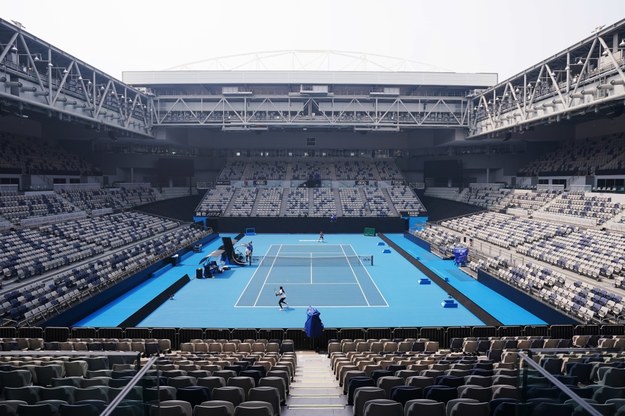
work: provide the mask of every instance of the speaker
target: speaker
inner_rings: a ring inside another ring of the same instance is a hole
[[[196,271],[196,279],[202,279],[203,277],[203,269],[201,268],[197,268]]]

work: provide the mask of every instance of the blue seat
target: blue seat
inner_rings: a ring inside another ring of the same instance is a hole
[[[193,406],[195,406],[202,403],[202,402],[211,400],[211,392],[209,387],[201,386],[190,386],[188,387],[178,388],[176,394],[176,400],[183,400],[189,402]]]
[[[379,369],[371,372],[371,377],[376,383],[379,378],[387,376],[393,376],[395,372],[388,370],[383,369]]]
[[[59,416],[98,416],[102,410],[92,404],[86,403],[80,404],[62,404],[59,409]]]
[[[566,375],[571,376],[577,377],[579,383],[586,384],[590,384],[591,378],[591,374],[593,366],[592,364],[588,363],[572,362],[574,363],[567,363],[565,367],[566,371]]]
[[[490,407],[490,416],[493,416],[494,412],[496,411],[497,407],[503,403],[518,403],[518,399],[508,398],[496,398],[498,399],[493,399],[489,401]]]
[[[530,403],[523,403],[505,402],[501,403],[497,406],[491,416],[512,416],[510,415],[519,416],[532,416],[533,407],[535,407]]]
[[[542,402],[544,403],[539,403],[533,408],[532,416],[571,416],[573,411],[573,407],[567,404],[559,403],[554,403]]]
[[[527,395],[528,399],[546,398],[555,399],[559,398],[560,390],[556,387],[546,387],[529,387],[527,391]]]
[[[424,398],[446,403],[450,400],[457,398],[457,388],[444,385],[432,385],[424,388],[423,395],[424,393]]]
[[[400,403],[401,403],[403,407],[408,400],[417,399],[423,399],[423,389],[418,387],[410,386],[395,386],[391,388],[390,399]]]
[[[460,376],[442,375],[436,378],[435,384],[438,385],[442,385],[452,387],[458,387],[462,385],[464,385],[464,377]]]

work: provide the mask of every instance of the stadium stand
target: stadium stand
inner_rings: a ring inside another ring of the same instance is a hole
[[[259,190],[256,205],[255,216],[265,217],[266,216],[279,216],[281,211],[281,207],[284,190],[283,188],[278,188],[272,187],[270,188],[264,188]]]
[[[369,215],[366,206],[365,198],[361,192],[361,188],[339,188],[339,194],[341,209],[344,217],[364,217]]]
[[[381,161],[341,159],[335,164],[321,160],[306,160],[246,162],[234,159],[228,162],[219,175],[220,180],[228,180],[230,184],[227,188],[221,185],[208,191],[196,209],[196,216],[205,216],[209,212],[213,216],[230,216],[235,217],[256,216],[321,217],[335,215],[385,217],[397,217],[403,212],[417,213],[425,212],[425,208],[413,191],[407,185],[390,184],[384,181],[404,181],[400,171],[390,159]],[[291,186],[312,186],[312,191],[288,188],[284,181],[290,181]],[[355,188],[357,181],[367,181],[369,186],[362,188]],[[259,180],[271,182],[259,184],[254,182]],[[327,182],[319,189],[322,180]],[[330,188],[327,181],[333,181]],[[272,209],[266,208],[271,205],[275,205]],[[317,182],[309,184],[310,179]]]
[[[9,264],[3,271],[6,280],[15,277],[19,279],[46,272],[46,266],[50,269],[62,267],[86,258],[91,260],[71,268],[55,272],[31,283],[6,287],[3,296],[4,300],[0,314],[2,318],[17,322],[28,322],[55,314],[67,307],[81,301],[92,293],[110,285],[170,255],[209,234],[210,230],[203,230],[189,226],[180,226],[172,221],[136,213],[126,213],[106,219],[97,218],[100,225],[104,222],[108,222],[108,228],[100,233],[97,238],[85,232],[98,223],[90,223],[82,232],[79,223],[51,227],[48,232],[61,234],[63,242],[56,253],[51,249],[47,249],[49,261],[44,258],[45,264],[39,260],[40,252],[33,250],[25,250],[23,257],[9,251],[9,256],[2,264]],[[147,230],[138,234],[135,227],[143,224]],[[106,254],[104,247],[118,249]],[[78,240],[81,235],[92,243]],[[37,237],[41,239],[50,238],[49,234]],[[73,246],[70,250],[65,249],[69,245]]]
[[[286,207],[284,213],[285,216],[296,217],[304,217],[309,216],[310,208],[310,200],[309,193],[307,188],[297,188],[293,189],[288,189],[285,196],[286,198]]]
[[[519,176],[535,176],[540,174],[545,175],[551,174],[556,175],[560,174],[581,176],[586,175],[593,175],[597,171],[603,168],[609,168],[622,161],[622,152],[620,152],[621,141],[621,137],[617,136],[604,136],[597,138],[589,138],[581,140],[572,140],[565,143],[557,150],[547,154],[542,158],[535,160],[519,171]]]
[[[335,196],[333,190],[330,188],[312,188],[312,202],[313,200],[312,212],[311,216],[318,217],[329,217],[333,215],[337,215],[337,209],[335,201]]]
[[[5,173],[34,174],[57,174],[78,175],[101,174],[98,169],[76,155],[69,153],[53,142],[34,137],[25,137],[8,133],[0,133],[0,172]]]

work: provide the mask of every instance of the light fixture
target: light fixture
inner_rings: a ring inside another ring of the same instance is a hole
[[[51,62],[50,62],[48,63],[48,67],[51,67],[49,68],[53,67],[53,63]]]
[[[67,74],[69,72],[66,67],[65,69],[64,67],[63,72],[63,74]]]
[[[38,55],[35,55],[34,57],[34,61],[37,62],[39,62],[41,60]]]
[[[604,49],[602,53],[602,56],[607,57],[609,53],[608,49]]]
[[[570,67],[568,64],[564,69],[567,71],[571,70],[570,69]]]
[[[15,44],[13,44],[10,50],[10,51],[16,53],[14,52],[18,52],[18,50]]]
[[[623,38],[619,44],[619,47],[625,47],[625,38]]]
[[[582,58],[580,57],[579,57],[576,62],[577,65],[582,65],[584,63]]]

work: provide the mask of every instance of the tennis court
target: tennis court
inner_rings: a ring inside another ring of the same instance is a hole
[[[372,256],[359,256],[350,244],[318,244],[288,244],[271,244],[266,255],[258,259],[258,265],[245,289],[237,301],[235,307],[276,307],[275,293],[281,285],[286,290],[289,307],[304,307],[311,304],[328,307],[388,307],[388,304],[366,268],[372,265]]]
[[[461,304],[458,308],[443,308],[441,302],[448,297],[448,293],[435,284],[421,285],[417,282],[425,276],[394,250],[388,250],[379,238],[350,234],[327,234],[325,243],[318,243],[315,234],[267,234],[244,237],[238,244],[244,244],[253,239],[255,256],[261,256],[253,266],[236,267],[211,279],[194,279],[195,272],[201,259],[221,245],[221,239],[203,246],[203,252],[184,255],[177,266],[167,268],[79,322],[75,326],[115,327],[186,273],[192,277],[190,281],[137,326],[148,327],[265,328],[300,328],[307,318],[306,308],[311,305],[320,309],[325,327],[392,327],[469,325],[483,325],[481,321]],[[448,277],[450,282],[481,305],[506,325],[527,324],[545,324],[540,319],[487,288],[473,278],[461,274],[451,261],[439,259],[398,234],[388,236],[441,275]],[[290,308],[280,313],[275,292],[279,286],[284,286]],[[373,256],[373,266],[366,260]]]

